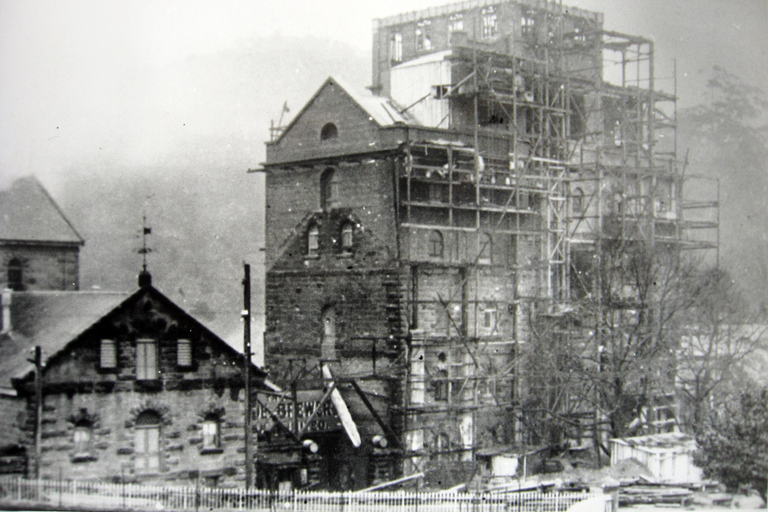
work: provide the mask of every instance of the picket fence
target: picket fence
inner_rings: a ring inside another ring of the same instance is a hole
[[[593,501],[597,504],[588,509],[595,512],[610,512],[614,510],[611,496],[582,493],[552,492],[492,493],[451,493],[429,492],[329,492],[307,491],[278,492],[217,488],[173,487],[132,484],[116,484],[91,481],[33,480],[16,477],[0,477],[0,510],[3,504],[19,504],[50,508],[160,510],[196,511],[201,510],[230,511],[235,510],[321,512],[562,512],[579,502]]]

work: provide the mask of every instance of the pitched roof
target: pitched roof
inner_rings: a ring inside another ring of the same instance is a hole
[[[413,117],[391,99],[386,97],[376,96],[369,92],[361,92],[341,79],[329,76],[318,89],[312,97],[288,124],[276,142],[283,137],[303,114],[315,101],[322,91],[329,85],[338,85],[341,90],[354,101],[365,114],[380,127],[390,126],[403,123],[411,125],[418,124]]]
[[[0,389],[11,390],[12,386],[11,380],[24,377],[35,368],[29,360],[31,347],[38,346],[42,347],[44,364],[54,357],[88,329],[123,305],[143,293],[151,293],[165,302],[169,306],[198,324],[226,346],[234,355],[243,353],[228,344],[152,286],[138,289],[135,293],[117,292],[94,292],[90,291],[74,292],[55,291],[13,292],[11,298],[11,331],[0,335]]]
[[[0,241],[29,242],[47,242],[83,245],[84,241],[49,194],[34,176],[29,176],[16,179],[7,190],[0,190]]]
[[[333,81],[339,86],[380,126],[388,126],[398,123],[414,124],[414,119],[402,112],[404,109],[395,104],[393,100],[386,97],[376,96],[369,92],[363,93],[358,91],[342,79],[329,77],[327,82]]]
[[[11,388],[10,380],[24,375],[34,368],[28,360],[31,356],[29,350],[36,345],[42,348],[44,361],[58,353],[71,341],[120,305],[130,294],[122,292],[90,292],[37,291],[33,292],[13,292],[11,300],[11,331],[0,336],[0,387]]]

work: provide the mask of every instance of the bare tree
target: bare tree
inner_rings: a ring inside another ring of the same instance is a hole
[[[727,272],[720,270],[710,270],[702,279],[705,286],[694,306],[688,311],[684,332],[678,352],[677,383],[682,403],[681,414],[684,425],[692,432],[696,432],[710,414],[719,393],[726,393],[730,384],[739,379],[745,370],[744,363],[759,350],[766,348],[766,329],[764,314],[750,310]]]

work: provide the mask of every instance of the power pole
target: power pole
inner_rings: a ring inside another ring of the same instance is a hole
[[[244,308],[242,314],[244,325],[244,369],[245,391],[245,412],[244,417],[245,439],[245,488],[247,492],[250,488],[253,477],[253,459],[251,421],[251,289],[250,268],[249,264],[244,263],[244,278],[243,282],[244,290]]]

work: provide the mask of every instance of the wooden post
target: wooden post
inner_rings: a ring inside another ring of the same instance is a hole
[[[35,479],[40,479],[41,457],[41,437],[43,406],[43,394],[42,371],[42,350],[40,346],[34,346],[34,357],[33,362],[35,366],[35,416],[34,439],[35,460],[34,469],[34,475]]]
[[[245,487],[246,491],[250,490],[253,477],[253,455],[251,438],[252,434],[251,429],[251,340],[251,290],[250,265],[244,263],[244,307],[242,315],[244,323],[244,360],[245,412],[244,417],[245,439]]]

